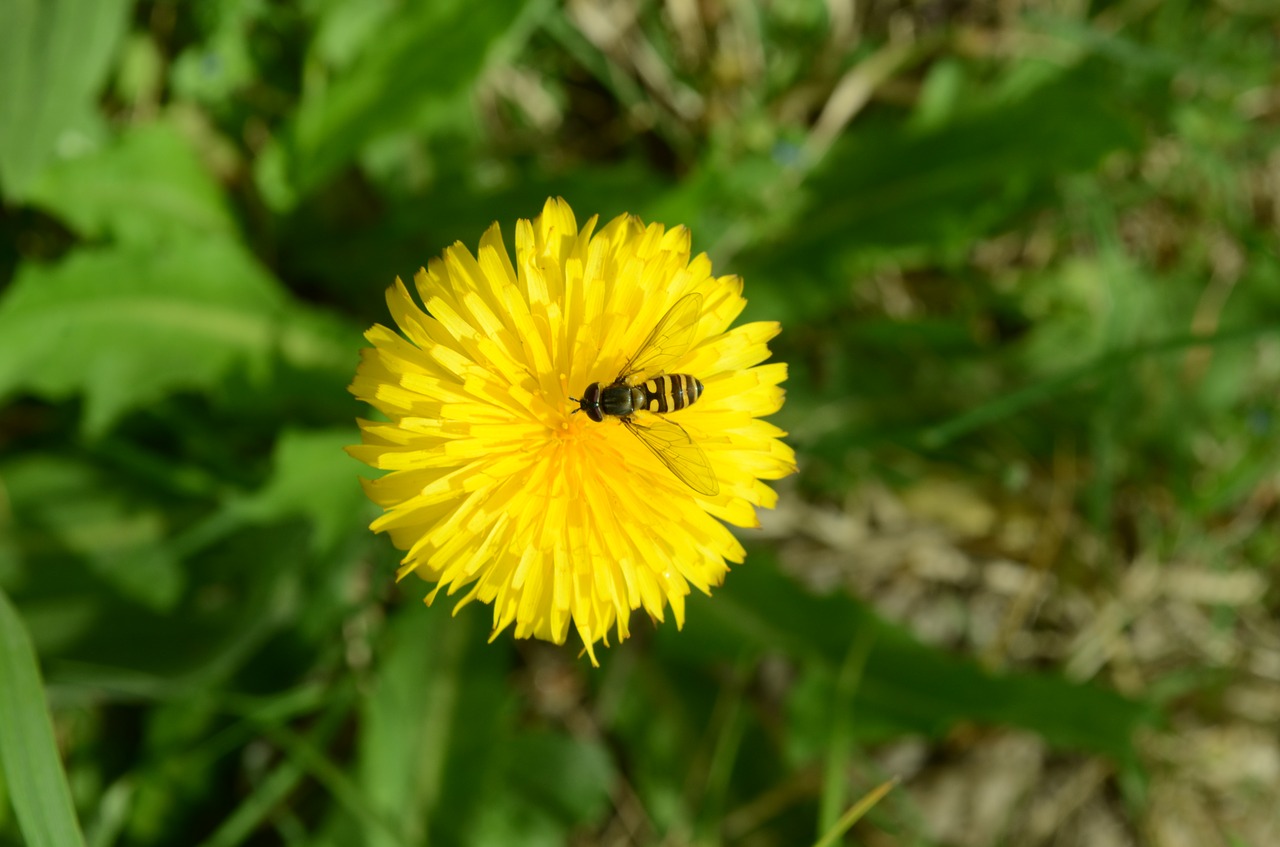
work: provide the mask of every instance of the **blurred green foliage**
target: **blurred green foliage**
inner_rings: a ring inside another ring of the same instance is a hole
[[[1073,508],[1102,551],[1072,577],[1103,593],[1135,550],[1225,552],[1213,532],[1278,472],[1275,331],[1280,326],[1278,18],[1244,3],[962,4],[783,0],[762,4],[210,0],[5,0],[0,14],[0,555],[2,843],[67,844],[72,832],[51,746],[17,749],[16,717],[38,737],[45,694],[22,646],[27,632],[42,664],[72,798],[89,845],[371,844],[813,843],[851,802],[884,779],[863,752],[871,744],[912,736],[940,742],[967,726],[1021,726],[1062,750],[1104,755],[1122,775],[1131,806],[1143,804],[1136,731],[1161,724],[1163,703],[1072,680],[1059,666],[1000,671],[926,643],[846,595],[819,596],[775,566],[782,539],[761,539],[715,597],[692,599],[684,633],[669,624],[606,652],[596,672],[565,649],[486,638],[487,608],[421,610],[419,585],[392,585],[396,552],[364,529],[374,513],[341,446],[359,440],[346,390],[365,325],[384,320],[382,290],[459,238],[473,246],[488,223],[534,216],[547,196],[565,196],[581,217],[623,213],[688,225],[721,270],[746,277],[750,318],[782,319],[776,357],[791,364],[788,406],[778,417],[802,455],[802,473],[783,501],[838,505],[867,478],[904,486],[942,470],[1012,499],[1024,496],[1065,448],[1086,468]],[[1242,538],[1230,555],[1261,569],[1280,551],[1274,530]],[[891,802],[873,821],[905,844],[935,843]],[[64,828],[40,840],[32,814]],[[782,666],[786,682],[765,684],[762,668]]]

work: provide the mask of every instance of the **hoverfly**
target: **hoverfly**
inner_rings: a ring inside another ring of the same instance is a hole
[[[595,382],[587,387],[581,398],[569,398],[581,404],[574,412],[582,411],[595,422],[603,422],[605,415],[617,418],[679,479],[699,494],[714,496],[719,492],[719,484],[704,452],[678,423],[662,415],[689,407],[703,394],[703,384],[690,374],[665,374],[663,368],[688,350],[701,313],[703,298],[701,294],[690,293],[678,300],[664,315],[610,384]],[[638,411],[654,412],[642,422],[635,417]]]

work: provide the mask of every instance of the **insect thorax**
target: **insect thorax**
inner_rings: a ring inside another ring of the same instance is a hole
[[[600,409],[604,415],[617,416],[626,416],[646,407],[648,399],[648,394],[644,386],[640,385],[632,386],[622,382],[616,382],[606,386],[602,386],[599,399]]]

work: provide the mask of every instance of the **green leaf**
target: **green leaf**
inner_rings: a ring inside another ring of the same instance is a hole
[[[36,655],[21,619],[4,592],[0,590],[0,756],[10,795],[25,841],[31,847],[73,847],[84,843],[55,740]]]
[[[636,212],[666,188],[663,176],[636,160],[614,163],[609,168],[586,165],[552,178],[525,163],[513,162],[510,184],[496,188],[480,186],[483,176],[474,168],[474,153],[468,149],[437,151],[435,160],[440,170],[430,194],[391,197],[375,218],[347,217],[320,203],[298,208],[281,233],[280,249],[290,267],[307,278],[324,281],[326,299],[348,304],[357,314],[368,309],[370,303],[381,305],[383,289],[398,275],[407,279],[445,246],[459,239],[474,250],[483,231],[497,220],[511,250],[515,219],[536,217],[548,197],[564,196],[583,220],[598,213],[603,223],[624,212]]]
[[[486,797],[485,807],[469,828],[461,829],[448,843],[494,847],[517,844],[533,847],[552,847],[570,842],[569,834],[574,828],[594,825],[609,807],[609,798],[614,779],[613,767],[606,749],[599,742],[543,731],[516,732],[500,739],[496,757],[503,765]]]
[[[508,679],[511,652],[508,637],[487,645],[483,637],[493,617],[490,607],[474,604],[451,616],[441,602],[429,611],[411,606],[398,610],[376,652],[378,663],[370,696],[365,698],[360,728],[358,774],[366,797],[377,814],[404,822],[404,843],[446,845],[565,844],[573,827],[594,824],[607,809],[614,774],[608,753],[597,741],[567,737],[557,732],[525,729],[514,720],[518,706]],[[361,839],[374,846],[398,844],[387,832],[365,832]],[[334,843],[353,843],[354,838],[335,834]]]
[[[888,250],[926,249],[936,254],[963,247],[1053,196],[1057,177],[1092,169],[1110,152],[1135,146],[1140,137],[1116,94],[1116,76],[1098,63],[1085,63],[1012,98],[959,114],[944,122],[883,121],[857,125],[841,138],[807,180],[807,210],[798,217],[799,225],[758,248],[743,263],[760,266],[759,275],[794,279],[796,270],[808,271],[815,285],[826,287],[835,269],[846,268],[850,257],[879,255]]]
[[[177,557],[165,542],[167,526],[160,512],[146,504],[130,502],[106,475],[87,464],[68,457],[30,454],[0,466],[0,480],[8,494],[18,525],[15,539],[28,549],[59,551],[62,562],[46,562],[41,566],[64,567],[67,553],[84,561],[94,573],[124,596],[159,612],[171,609],[180,597],[186,579]]]
[[[512,700],[503,680],[508,651],[483,644],[484,610],[470,607],[452,619],[445,608],[422,609],[415,604],[401,610],[392,623],[378,653],[379,665],[371,696],[364,699],[358,759],[358,775],[371,805],[380,813],[404,821],[407,843],[427,843],[426,830],[431,828],[430,844],[467,843],[466,838],[437,837],[437,830],[465,832],[472,809],[489,805],[481,800],[496,768],[497,743],[506,730],[504,716],[511,712]],[[392,847],[396,842],[380,832],[368,832],[365,840],[369,845]],[[415,815],[402,814],[405,809],[417,810]]]
[[[223,109],[254,86],[257,74],[266,69],[257,66],[253,39],[246,36],[262,25],[261,19],[272,14],[271,6],[237,1],[223,2],[216,0],[193,8],[190,17],[213,29],[202,42],[190,46],[173,59],[169,81],[174,100],[194,100],[209,106],[214,110]]]
[[[506,779],[508,790],[517,793],[542,813],[567,826],[596,820],[607,810],[611,788],[615,775],[608,751],[597,742],[549,732],[527,732],[516,735],[506,746]],[[555,774],[555,779],[547,779],[546,774]]]
[[[0,5],[0,188],[8,200],[20,200],[45,166],[58,155],[91,145],[96,120],[95,99],[105,80],[114,53],[126,27],[132,4],[130,0],[8,0]]]
[[[285,430],[277,442],[273,458],[273,473],[266,485],[234,508],[253,519],[266,521],[295,516],[309,518],[314,525],[313,546],[321,551],[332,549],[336,542],[363,521],[365,498],[357,480],[362,466],[344,452],[342,448],[359,440],[358,432],[353,427],[313,431]]]
[[[303,96],[282,148],[271,148],[259,161],[258,181],[271,201],[284,208],[321,183],[350,162],[367,144],[419,126],[453,98],[468,91],[495,46],[509,33],[515,37],[527,27],[521,12],[523,0],[495,0],[481,4],[455,0],[441,2],[404,2],[364,44],[362,52],[327,86],[315,86]]]
[[[1137,729],[1155,719],[1154,707],[1094,685],[1076,684],[1056,675],[1035,673],[991,673],[969,660],[923,644],[906,631],[879,618],[873,611],[845,595],[814,596],[777,572],[765,555],[753,555],[748,565],[735,569],[722,589],[711,598],[691,597],[684,632],[673,634],[661,627],[658,639],[679,654],[706,658],[734,654],[745,644],[760,652],[780,652],[797,659],[815,662],[827,673],[834,673],[846,659],[851,644],[865,632],[874,637],[854,702],[855,730],[863,739],[878,739],[916,733],[939,738],[961,721],[1018,726],[1038,733],[1053,745],[1101,753],[1127,765],[1135,760],[1134,736]]]
[[[236,225],[227,208],[219,188],[188,145],[171,126],[161,123],[133,127],[112,146],[95,154],[53,163],[32,187],[28,201],[58,216],[81,236],[95,238],[110,235],[121,241],[151,244],[176,233],[233,235]]]
[[[82,392],[86,397],[84,428],[91,435],[100,434],[123,413],[179,389],[210,391],[232,372],[246,372],[261,382],[276,356],[302,367],[344,371],[354,360],[355,334],[347,348],[310,312],[292,304],[275,279],[242,247],[226,239],[204,239],[149,249],[133,247],[78,251],[55,265],[24,264],[0,302],[0,396],[24,388],[54,399]]]

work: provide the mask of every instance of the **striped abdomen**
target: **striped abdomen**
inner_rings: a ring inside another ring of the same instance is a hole
[[[644,402],[640,407],[652,412],[665,413],[681,410],[697,401],[703,390],[703,385],[696,377],[686,374],[666,374],[647,380],[642,386],[645,396]]]

